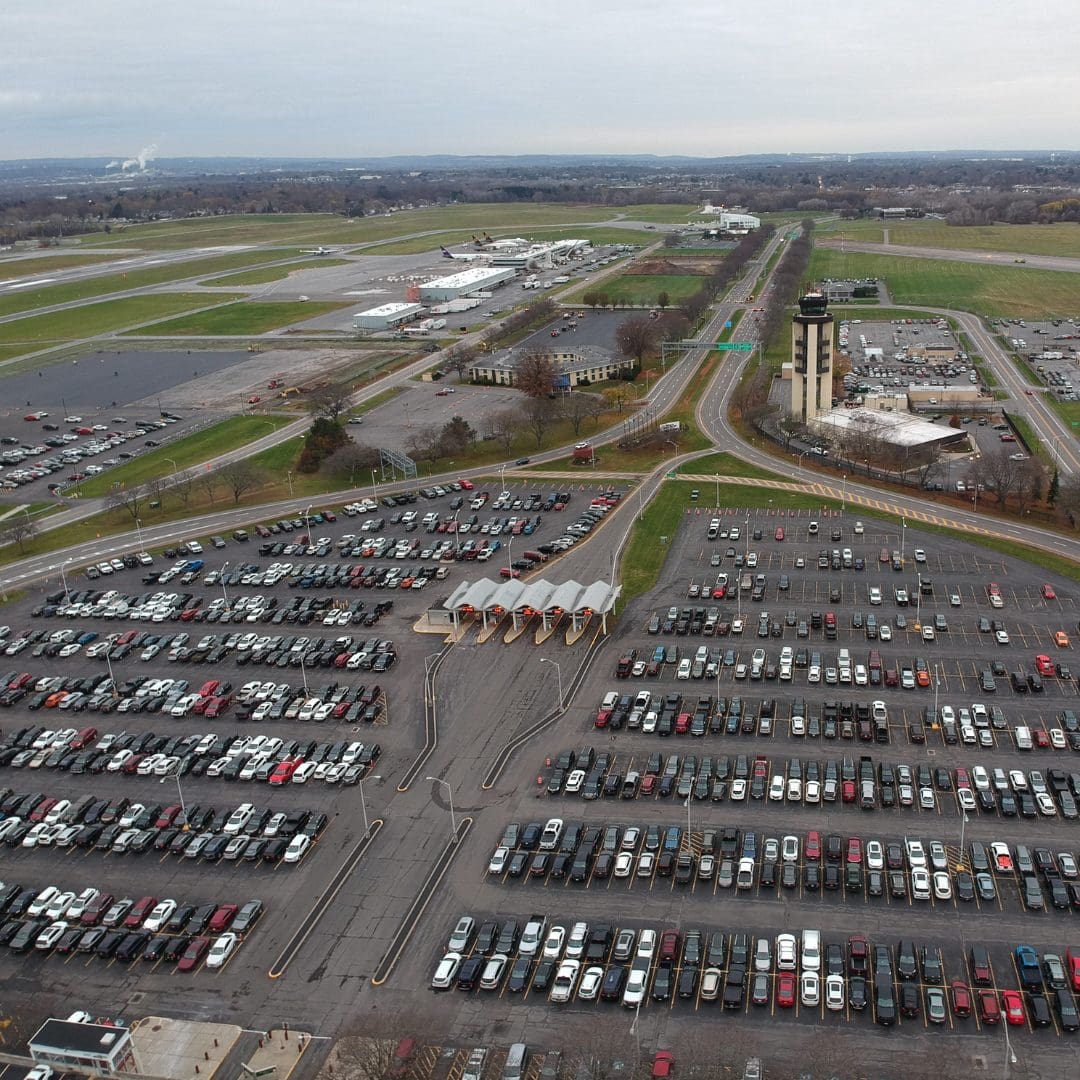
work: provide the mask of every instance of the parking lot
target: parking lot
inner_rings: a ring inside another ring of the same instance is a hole
[[[773,959],[764,971],[747,964],[737,1010],[755,1033],[755,1047],[793,1048],[783,1018],[848,1039],[849,1028],[869,1055],[880,1049],[873,979],[844,968],[827,1004],[827,963],[804,996],[800,961],[788,981],[775,963],[776,934],[818,927],[825,952],[858,936],[890,950],[898,1025],[906,1040],[955,1037],[964,1060],[986,1053],[985,1040],[1001,1038],[1000,1025],[981,1011],[984,988],[1005,1011],[1021,999],[1011,1030],[1027,1061],[1056,1053],[1053,1036],[1071,1037],[1075,1005],[1071,981],[1058,1002],[1057,976],[1039,988],[1020,979],[1015,948],[1030,944],[1040,959],[1067,958],[1076,906],[1077,685],[1071,655],[1079,617],[1074,589],[1037,568],[966,543],[848,513],[762,511],[690,505],[655,590],[631,603],[602,662],[595,664],[565,718],[525,751],[499,787],[516,784],[517,798],[483,821],[478,853],[463,862],[455,892],[423,926],[424,966],[409,971],[431,982],[458,916],[472,915],[478,932],[460,956],[484,955],[451,998],[481,1004],[489,1022],[549,1026],[622,1001],[633,962],[613,952],[621,930],[678,928],[681,942],[669,964],[649,961],[640,1015],[643,1041],[657,1032],[691,1034],[699,1013],[721,1015],[735,937],[752,953],[759,937],[771,943]],[[516,940],[504,964],[485,970],[499,943],[485,941],[484,923],[516,921],[518,938],[536,913],[569,933],[576,919],[611,935],[591,962],[582,954],[567,1002],[551,996],[566,953],[522,958]],[[900,941],[929,949],[932,978],[898,971]],[[727,936],[713,960],[686,961],[678,950],[696,929],[704,951],[717,931]],[[989,949],[990,981],[972,971],[972,943]],[[971,997],[970,1016],[954,1010],[954,981],[961,981]],[[553,818],[560,823],[556,846],[542,851],[539,838]],[[910,862],[905,842],[918,839],[927,855],[924,868]]]
[[[1080,379],[1077,374],[1080,334],[1075,317],[1047,322],[1012,319],[993,320],[992,324],[1003,339],[1006,346],[1024,359],[1057,400],[1080,401]]]

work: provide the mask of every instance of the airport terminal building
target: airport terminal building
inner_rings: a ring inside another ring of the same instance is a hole
[[[419,299],[425,303],[453,300],[474,292],[487,289],[513,279],[518,272],[513,268],[487,267],[474,267],[443,277],[434,279],[419,286]]]

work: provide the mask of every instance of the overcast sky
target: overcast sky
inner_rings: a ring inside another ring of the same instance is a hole
[[[999,0],[757,2],[734,4],[720,0],[462,0],[305,0],[287,5],[268,0],[31,0],[0,5],[0,158],[104,155],[129,158],[154,143],[160,156],[225,155],[366,156],[439,153],[638,153],[716,155],[795,151],[855,152],[915,149],[1074,149],[1080,147],[1080,65],[1075,54],[1078,9],[1074,0],[1045,0],[1033,9]]]

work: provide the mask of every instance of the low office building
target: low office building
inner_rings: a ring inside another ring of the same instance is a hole
[[[552,362],[555,368],[555,389],[571,389],[578,386],[586,386],[618,377],[634,368],[635,360],[617,356],[598,346],[583,345],[572,348],[546,350],[541,354]],[[469,368],[470,377],[478,382],[509,386],[514,385],[517,366],[525,355],[536,355],[534,350],[527,352],[512,350],[487,357],[480,357]]]
[[[135,1070],[131,1033],[128,1028],[111,1025],[52,1019],[46,1021],[29,1040],[30,1054],[34,1061],[47,1065],[59,1073],[72,1071],[116,1073]]]
[[[359,330],[374,331],[382,331],[394,329],[415,319],[424,309],[420,303],[394,302],[353,314],[354,327]]]
[[[419,286],[419,299],[426,303],[448,301],[482,290],[486,290],[513,279],[517,273],[515,268],[487,266],[470,268],[444,277],[434,279]]]

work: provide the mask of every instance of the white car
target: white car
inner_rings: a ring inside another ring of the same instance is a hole
[[[483,965],[479,982],[480,988],[484,990],[493,990],[498,989],[508,962],[508,957],[504,954],[494,954]]]
[[[866,841],[865,852],[867,868],[871,870],[884,870],[884,851],[881,841],[874,839]]]
[[[489,874],[497,875],[501,874],[505,871],[510,855],[509,847],[504,846],[499,846],[495,850],[489,862],[488,871]]]
[[[60,894],[60,889],[54,886],[48,886],[40,892],[27,909],[26,913],[29,918],[37,918],[41,917],[46,909],[56,896]]]
[[[794,835],[788,835],[783,838],[781,846],[781,857],[784,862],[798,862],[800,845],[798,837]]]
[[[1008,632],[1002,629],[995,632],[995,640],[998,645],[1010,645],[1010,638]]]
[[[961,810],[965,812],[974,811],[977,805],[975,796],[970,788],[959,788],[956,793],[957,802]]]
[[[925,867],[914,867],[911,871],[911,888],[913,900],[929,901],[931,897],[931,886],[930,875]]]
[[[65,891],[57,894],[50,902],[43,912],[43,917],[54,921],[63,918],[66,914],[68,909],[75,899],[75,893],[72,891]]]
[[[632,1008],[640,1005],[645,1001],[648,985],[648,971],[632,968],[629,973],[622,997],[622,1006]]]
[[[451,951],[446,954],[438,964],[430,983],[432,990],[449,990],[452,986],[463,958],[462,953]]]
[[[604,967],[594,965],[586,968],[581,978],[577,993],[577,999],[589,1001],[596,1000],[604,977]]]
[[[776,962],[778,970],[795,971],[797,964],[797,952],[795,935],[788,933],[777,934],[776,943]]]
[[[588,939],[588,923],[580,921],[573,924],[565,948],[565,955],[571,959],[578,959],[584,955]]]
[[[944,901],[952,900],[952,889],[950,877],[946,871],[937,871],[932,875],[933,883],[933,890],[935,898]]]
[[[632,853],[628,851],[621,851],[616,858],[613,871],[613,876],[617,878],[625,878],[630,877],[633,869],[634,862],[634,858]]]
[[[68,923],[64,921],[54,921],[38,935],[34,942],[34,949],[44,951],[51,950],[68,928]]]
[[[558,960],[561,956],[567,933],[566,928],[560,925],[553,925],[549,929],[542,948],[542,958],[546,960]]]
[[[302,859],[309,849],[312,843],[312,837],[303,833],[299,833],[292,837],[283,856],[284,863],[297,863]]]
[[[1043,816],[1052,817],[1057,815],[1057,810],[1054,801],[1049,793],[1040,791],[1035,793],[1035,798],[1039,811]]]
[[[820,975],[815,971],[803,971],[800,980],[800,997],[802,1005],[811,1007],[820,1005]]]
[[[158,932],[162,930],[178,906],[176,900],[167,899],[157,904],[143,923],[142,929],[154,932]]]
[[[845,1003],[845,984],[843,976],[837,974],[827,975],[825,986],[825,998],[827,1010],[835,1011],[843,1010]]]
[[[69,919],[74,921],[78,921],[88,906],[100,895],[99,890],[92,888],[87,888],[78,894],[68,907],[66,914]]]

